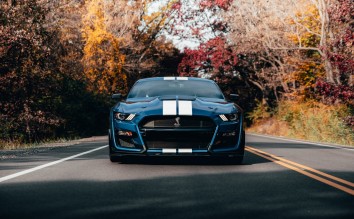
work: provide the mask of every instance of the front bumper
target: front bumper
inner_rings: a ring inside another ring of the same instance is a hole
[[[138,125],[145,118],[135,118],[134,121],[119,121],[112,118],[109,131],[110,152],[111,156],[223,156],[236,157],[244,155],[244,140],[243,119],[242,115],[237,121],[232,121],[224,122],[217,116],[210,118],[215,125],[212,127],[175,128],[177,127],[161,128],[144,128]]]

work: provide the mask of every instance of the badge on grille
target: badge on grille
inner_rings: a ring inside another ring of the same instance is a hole
[[[180,121],[180,117],[176,117],[175,119],[176,123],[174,123],[175,128],[176,127],[180,127],[181,126]]]

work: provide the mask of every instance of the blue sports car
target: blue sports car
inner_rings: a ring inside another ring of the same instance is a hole
[[[230,159],[236,163],[242,163],[244,155],[245,135],[243,123],[244,118],[242,109],[232,102],[228,102],[215,82],[207,79],[184,77],[158,77],[138,80],[132,88],[126,98],[122,98],[121,94],[115,94],[111,97],[119,102],[111,109],[110,116],[109,141],[109,155],[112,162],[120,161],[131,156],[219,156]],[[235,101],[239,95],[231,94],[230,99]]]

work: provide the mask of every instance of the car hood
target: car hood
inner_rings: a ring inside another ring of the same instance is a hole
[[[140,115],[189,115],[187,116],[198,115],[209,116],[217,114],[227,114],[231,113],[240,112],[241,110],[238,106],[234,104],[221,99],[203,98],[194,97],[186,96],[164,96],[160,97],[153,97],[128,99],[124,102],[119,103],[112,109],[117,112],[128,113],[132,113]]]

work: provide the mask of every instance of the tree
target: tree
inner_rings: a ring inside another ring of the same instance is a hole
[[[250,74],[250,70],[245,67],[243,57],[238,55],[228,43],[226,39],[222,37],[217,37],[204,43],[201,43],[197,49],[185,49],[183,57],[178,67],[179,74],[182,76],[188,76],[209,78],[217,82],[220,87],[227,96],[232,93],[236,93],[240,94],[241,98],[238,102],[244,109],[249,110],[254,107],[255,102],[250,100],[261,97],[258,86],[256,86],[257,82],[253,81],[254,80]]]
[[[215,1],[207,0],[179,0],[174,3],[173,7],[175,13],[170,13],[171,23],[168,27],[167,32],[175,41],[179,41],[181,45],[179,47],[183,50],[182,46],[189,47],[192,45],[196,48],[200,43],[204,43],[213,38],[218,37],[223,37],[228,30],[226,23],[224,23],[220,15],[222,11],[227,10],[233,0],[219,0]],[[182,43],[187,42],[189,43]]]
[[[122,71],[127,77],[128,85],[132,85],[136,80],[142,77],[170,75],[175,75],[180,56],[179,52],[171,42],[163,34],[169,27],[171,20],[170,15],[175,13],[176,9],[173,6],[176,1],[172,0],[166,1],[164,5],[162,1],[157,5],[155,1],[151,0],[143,1],[131,1],[126,0],[122,1],[105,1],[104,8],[107,30],[120,40],[120,52],[126,57],[122,67]],[[153,5],[154,10],[150,9]]]
[[[317,84],[318,92],[323,96],[325,101],[334,102],[343,102],[354,106],[353,98],[354,100],[354,53],[353,49],[354,43],[354,3],[349,0],[339,0],[331,2],[328,8],[328,12],[330,35],[330,39],[328,40],[328,44],[326,48],[324,48],[335,73],[333,80],[328,80],[320,79]]]
[[[87,6],[87,13],[83,17],[83,37],[85,41],[84,54],[83,58],[85,75],[88,81],[88,86],[89,90],[99,93],[112,93],[116,92],[125,93],[127,92],[126,75],[122,73],[122,67],[126,58],[120,51],[120,40],[109,32],[107,30],[105,22],[104,9],[103,2],[100,0],[91,0],[86,2]]]
[[[49,32],[44,26],[46,12],[36,0],[25,0],[21,1],[10,1],[1,3],[0,18],[0,117],[1,121],[0,130],[0,137],[9,141],[15,140],[32,141],[40,139],[44,137],[53,135],[53,130],[62,124],[64,120],[56,115],[57,104],[60,100],[57,94],[57,89],[60,83],[61,76],[58,72],[56,56],[50,51],[57,47],[57,36],[55,32]]]
[[[290,89],[286,81],[287,74],[286,70],[288,69],[283,58],[288,55],[286,50],[273,49],[277,44],[282,43],[282,47],[289,47],[290,45],[286,39],[284,28],[286,24],[282,22],[287,13],[287,9],[282,1],[248,1],[240,0],[232,4],[228,11],[223,12],[224,21],[228,23],[230,30],[228,37],[233,44],[236,51],[244,57],[245,64],[250,63],[249,67],[256,75],[251,76],[255,79],[254,83],[264,94],[269,87],[274,93],[277,100],[278,98],[279,86],[281,91],[288,93]]]
[[[330,3],[328,10],[330,22],[329,27],[331,31],[330,34],[331,37],[326,50],[328,54],[329,59],[333,67],[337,73],[335,80],[337,84],[342,85],[346,85],[354,86],[354,53],[353,49],[354,43],[354,2],[349,0],[338,0]]]
[[[39,141],[50,138],[93,135],[102,134],[106,129],[106,121],[101,119],[107,117],[107,100],[101,96],[88,92],[82,66],[83,45],[81,35],[81,17],[84,6],[82,1],[62,1],[26,0],[24,1],[4,1],[0,3],[0,121],[0,141],[8,141],[16,143]]]
[[[197,76],[208,77],[212,77],[218,80],[224,80],[221,76],[226,75],[233,75],[234,67],[237,63],[237,58],[231,48],[227,44],[226,39],[219,37],[212,39],[207,42],[200,45],[197,50],[185,49],[185,55],[181,62],[179,66],[179,71],[181,75]]]
[[[279,101],[278,94],[285,93],[281,97],[293,98],[297,98],[298,94],[302,95],[308,91],[313,89],[317,78],[326,75],[326,80],[334,83],[337,74],[332,65],[327,50],[332,33],[328,13],[329,1],[323,0],[299,1],[286,0],[284,1],[277,0],[269,1],[239,0],[233,2],[229,9],[222,14],[230,29],[230,33],[227,38],[234,44],[237,52],[255,61],[255,65],[251,66],[256,74],[258,79],[258,83],[264,89],[271,86],[274,91],[275,96]]]

